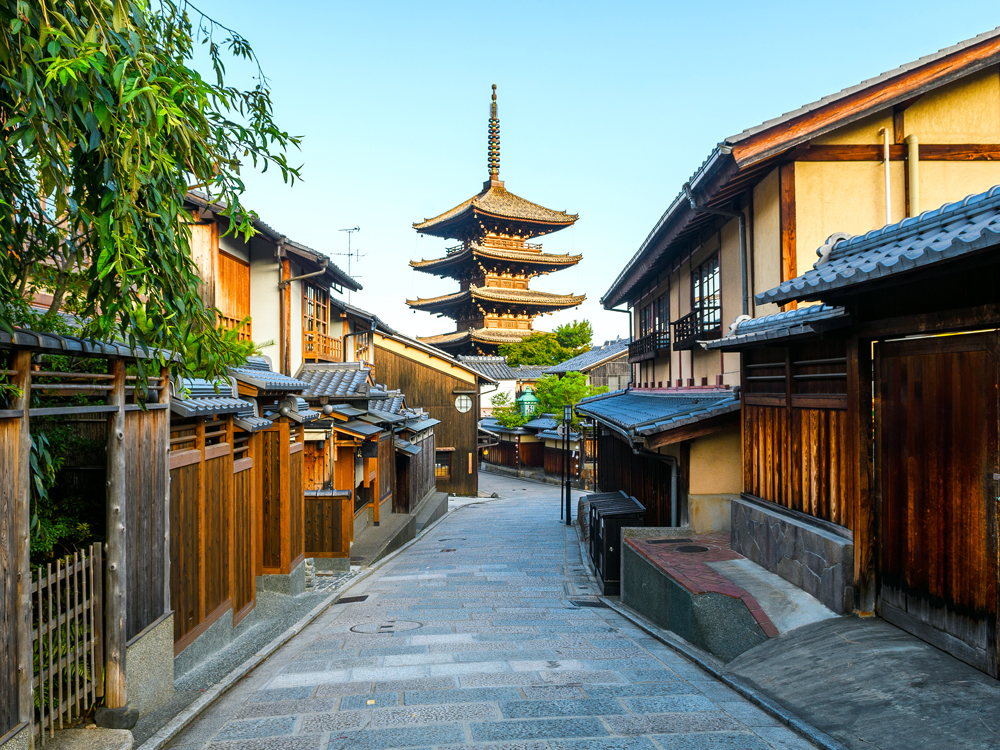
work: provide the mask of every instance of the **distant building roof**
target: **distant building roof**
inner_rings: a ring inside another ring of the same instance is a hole
[[[601,346],[594,347],[580,355],[553,366],[544,369],[545,374],[559,374],[571,372],[587,372],[597,366],[622,355],[627,355],[628,349],[631,339],[627,338],[623,339],[620,338],[612,341],[606,341]]]
[[[592,397],[579,402],[575,411],[592,417],[632,439],[639,439],[699,421],[739,410],[740,402],[737,394],[729,390],[684,391],[677,393],[640,394],[632,390],[624,390]]]
[[[450,251],[443,257],[428,260],[410,261],[410,266],[417,270],[445,277],[459,275],[469,268],[483,263],[494,269],[496,266],[526,270],[531,274],[546,273],[577,264],[582,259],[582,255],[556,254],[543,253],[538,249],[492,247],[473,242],[469,242]]]
[[[521,365],[517,367],[510,367],[507,363],[506,358],[502,356],[494,356],[458,355],[457,360],[487,377],[497,381],[506,380],[537,380],[544,374],[545,368],[540,366],[528,365]]]
[[[861,284],[915,271],[996,247],[1000,240],[1000,185],[984,192],[864,234],[835,242],[825,257],[821,257],[810,271],[755,296],[760,303],[782,303],[796,299],[807,299]]]
[[[517,343],[535,331],[528,330],[484,328],[475,329],[471,328],[443,334],[424,337],[419,337],[419,341],[428,345],[439,346],[457,347],[470,342],[491,345],[500,345],[510,343]]]
[[[173,413],[186,418],[216,414],[228,414],[237,413],[251,405],[233,394],[233,384],[227,380],[211,381],[204,379],[190,379],[171,383],[171,393],[170,408]]]
[[[732,326],[728,335],[720,339],[701,343],[705,349],[737,350],[743,347],[774,341],[784,341],[805,336],[812,336],[824,331],[850,325],[850,317],[845,309],[821,304],[808,306],[760,317],[739,321]]]
[[[553,430],[560,424],[553,414],[542,414],[527,422],[524,426],[526,428],[538,430]]]

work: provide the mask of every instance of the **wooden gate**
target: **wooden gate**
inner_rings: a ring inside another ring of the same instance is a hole
[[[997,677],[997,426],[997,367],[995,334],[935,337],[886,343],[877,348],[879,384],[877,410],[881,540],[879,580],[879,613],[886,619],[992,675]]]

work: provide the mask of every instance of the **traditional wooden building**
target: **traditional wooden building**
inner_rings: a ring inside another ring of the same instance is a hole
[[[495,86],[490,109],[488,158],[489,176],[480,193],[438,216],[413,225],[419,233],[460,241],[459,245],[449,249],[444,257],[410,262],[415,270],[457,280],[461,291],[437,297],[406,301],[412,308],[455,319],[456,332],[420,338],[422,342],[458,354],[495,354],[500,344],[517,342],[532,332],[534,320],[538,315],[576,306],[584,301],[584,295],[559,295],[528,289],[530,279],[575,265],[583,256],[543,254],[541,244],[529,240],[573,225],[579,216],[545,208],[509,192],[499,177],[499,125]]]
[[[562,376],[572,372],[580,372],[586,376],[587,384],[594,387],[605,387],[612,391],[623,389],[630,385],[631,369],[628,362],[630,339],[619,338],[593,347],[582,354],[558,364],[544,369],[544,374]]]
[[[760,304],[825,303],[739,323],[727,337],[710,345],[711,350],[742,351],[746,392],[743,402],[744,494],[733,513],[733,547],[841,610],[873,612],[995,677],[1000,674],[998,537],[1000,474],[998,462],[1000,327],[1000,187],[877,230],[826,244],[812,270],[756,295]]]
[[[520,365],[514,368],[508,365],[505,357],[496,355],[459,355],[457,359],[497,384],[482,384],[480,392],[480,417],[492,417],[493,410],[491,398],[497,393],[505,393],[512,404],[528,387],[533,388],[535,383],[544,375],[544,367],[532,365]]]
[[[701,344],[722,338],[731,324],[743,315],[759,318],[796,305],[753,296],[795,277],[815,260],[815,249],[844,236],[861,234],[1000,183],[1000,30],[994,30],[915,61],[721,140],[685,185],[601,299],[608,310],[626,304],[632,314],[634,336],[629,351],[633,388],[620,396],[621,410],[602,400],[608,413],[602,424],[606,438],[625,441],[620,450],[658,472],[660,461],[680,462],[679,502],[692,519],[704,518],[703,530],[730,528],[730,503],[744,491],[740,422],[735,412],[726,417],[709,410],[699,422],[640,442],[631,437],[649,431],[649,424],[677,424],[668,416],[685,411],[684,398],[723,398],[743,382],[739,353],[704,349]],[[633,472],[614,480],[607,472],[601,479],[601,490],[616,490]],[[630,414],[629,401],[642,396],[652,412]]]

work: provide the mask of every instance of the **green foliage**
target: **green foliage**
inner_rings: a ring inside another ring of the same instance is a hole
[[[231,351],[212,311],[200,301],[196,269],[190,255],[190,217],[183,208],[184,197],[190,188],[202,188],[214,202],[226,205],[232,231],[249,238],[255,216],[241,205],[241,168],[274,166],[292,183],[300,172],[286,161],[285,151],[300,141],[274,124],[268,81],[258,67],[256,81],[246,90],[228,83],[225,73],[225,58],[257,62],[250,45],[237,33],[204,16],[184,0],[104,0],[0,0],[0,158],[0,241],[0,328],[31,324],[19,302],[40,288],[53,292],[52,313],[64,306],[80,315],[87,337],[122,340],[138,348],[198,351],[197,367],[211,376],[224,373]],[[191,65],[196,41],[205,46],[213,75],[203,78]],[[157,368],[160,363],[148,362],[139,368]]]
[[[574,407],[582,399],[609,391],[606,386],[595,387],[588,385],[584,374],[579,372],[571,372],[562,377],[551,375],[545,376],[536,382],[535,394],[539,401],[539,412],[544,413],[553,413],[561,420],[564,406],[569,405]],[[574,423],[576,418],[574,411]]]
[[[574,322],[558,326],[554,333],[534,332],[517,343],[500,345],[499,354],[505,356],[510,366],[528,365],[549,366],[558,364],[581,354],[589,350],[593,334],[591,324],[586,320]]]
[[[509,429],[515,429],[523,425],[532,419],[534,415],[522,415],[518,404],[510,398],[509,394],[502,392],[498,392],[491,397],[492,415],[501,425]]]
[[[56,424],[44,423],[40,428],[32,431],[30,460],[32,476],[31,560],[36,565],[72,551],[82,544],[94,540],[96,528],[101,525],[104,498],[88,498],[57,490],[57,476],[68,460],[77,465],[105,465],[105,445],[79,435],[71,423]]]

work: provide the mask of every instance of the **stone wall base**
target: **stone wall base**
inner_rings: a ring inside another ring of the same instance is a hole
[[[174,615],[171,613],[139,635],[126,646],[125,677],[126,694],[128,703],[138,709],[140,716],[150,713],[169,701],[174,696]]]
[[[304,559],[287,575],[264,575],[256,577],[256,590],[273,592],[292,596],[296,596],[305,592],[305,561]]]
[[[854,608],[854,551],[853,536],[848,529],[786,509],[773,503],[745,496],[732,501],[731,545],[733,550],[805,591],[839,614],[850,614]]]

